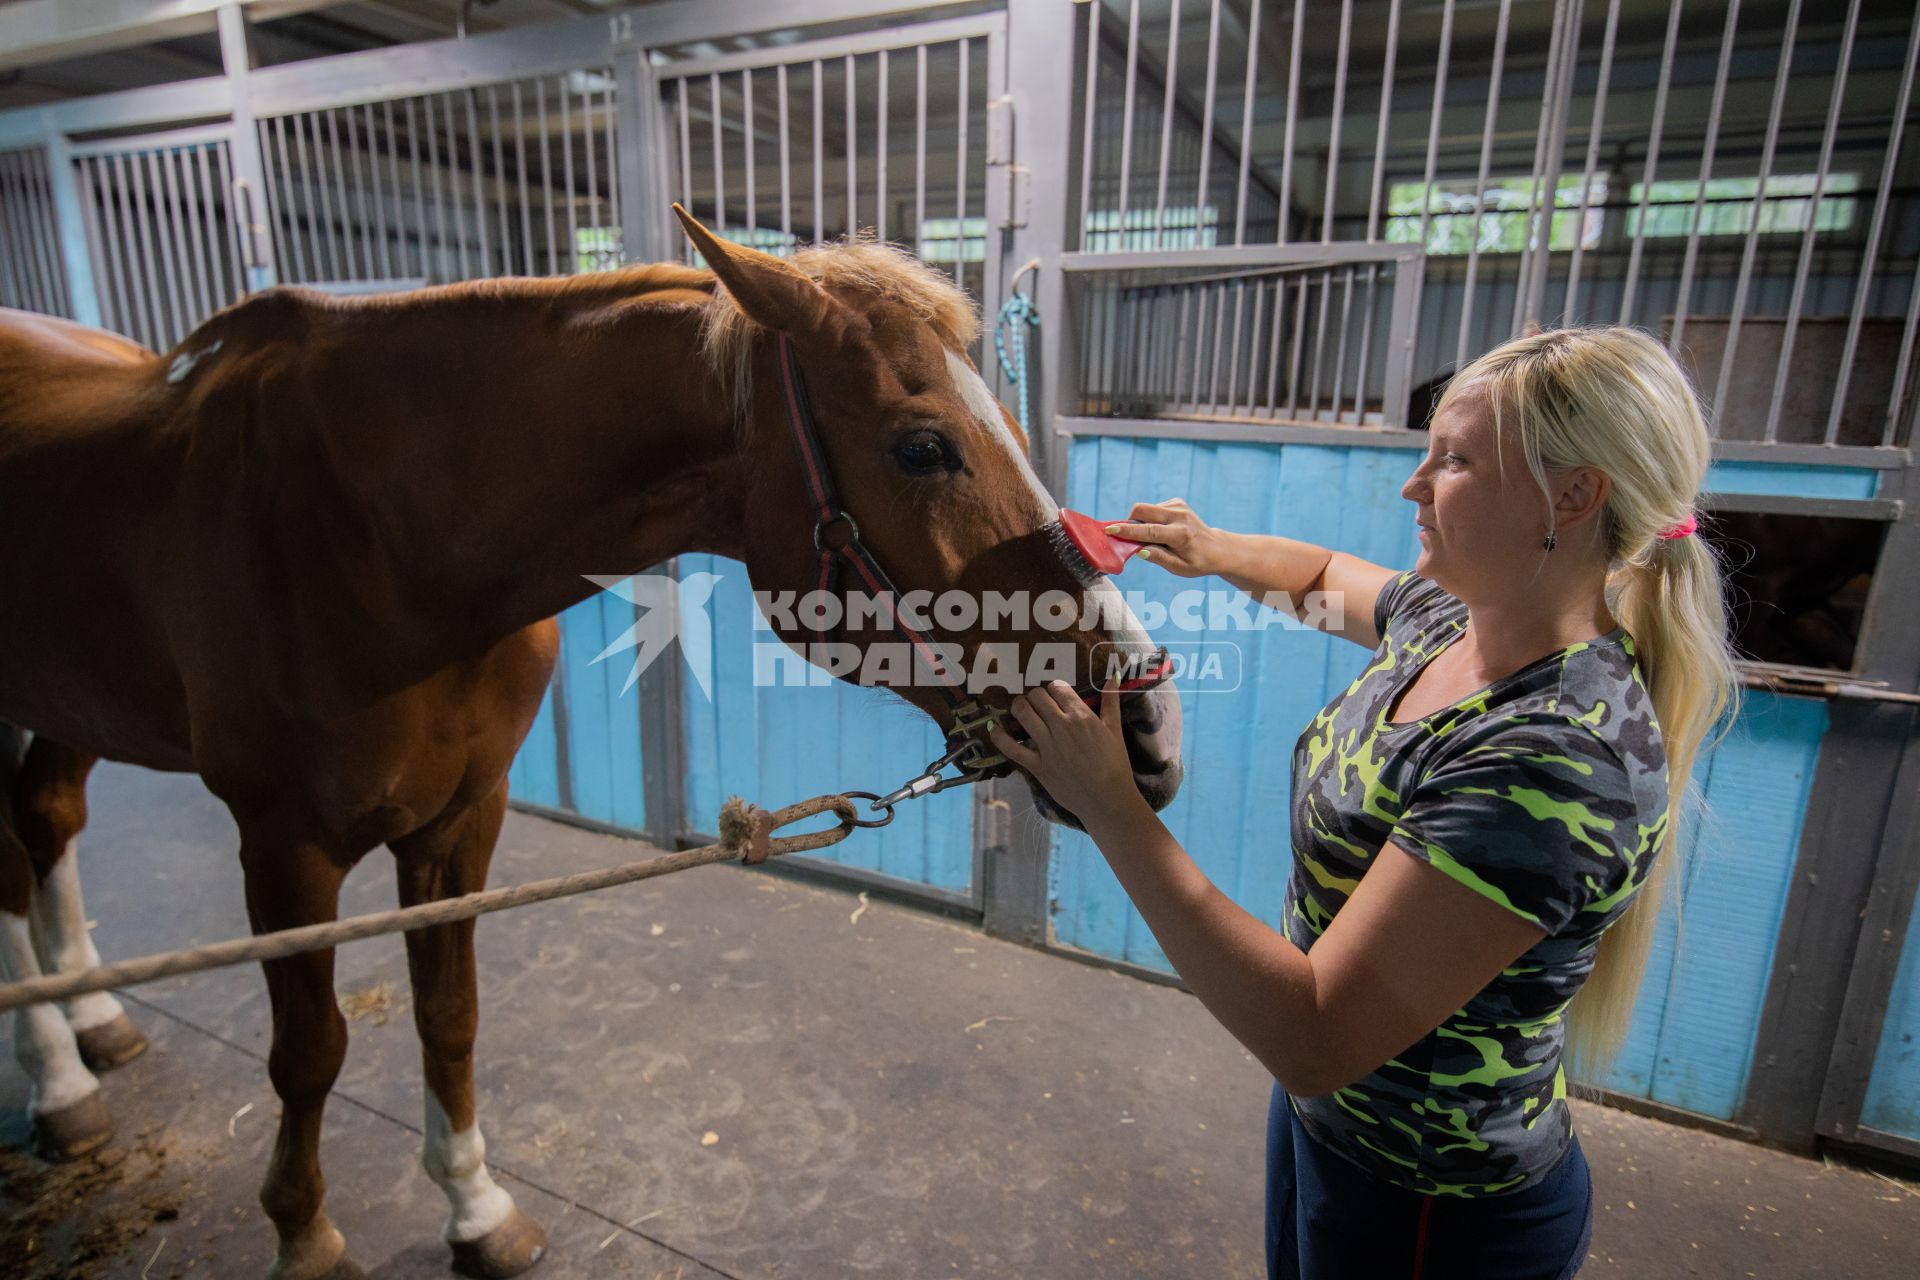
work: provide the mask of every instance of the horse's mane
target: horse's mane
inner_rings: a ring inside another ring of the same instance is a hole
[[[900,310],[917,323],[931,327],[945,346],[964,351],[980,334],[980,318],[973,300],[945,273],[925,263],[901,247],[877,241],[857,241],[800,248],[785,260],[830,290],[841,289],[871,298],[881,307]],[[714,288],[704,311],[703,347],[709,367],[721,381],[736,422],[743,420],[751,401],[753,339],[760,327],[741,310],[725,288]]]

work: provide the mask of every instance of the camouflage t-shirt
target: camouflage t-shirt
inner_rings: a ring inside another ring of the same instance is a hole
[[[1389,1182],[1426,1194],[1485,1195],[1521,1189],[1551,1171],[1571,1140],[1562,1060],[1565,1008],[1590,972],[1600,935],[1637,893],[1665,832],[1668,806],[1665,749],[1630,638],[1623,628],[1548,655],[1445,709],[1407,723],[1389,724],[1387,714],[1421,669],[1466,628],[1467,606],[1432,583],[1406,571],[1383,587],[1374,615],[1381,643],[1361,675],[1317,716],[1297,743],[1293,762],[1292,871],[1284,907],[1286,936],[1305,950],[1324,932],[1386,840],[1544,930],[1547,936],[1436,1029],[1357,1082],[1329,1095],[1293,1099],[1304,1126],[1318,1141]]]

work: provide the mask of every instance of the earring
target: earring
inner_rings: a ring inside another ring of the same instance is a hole
[[[1550,552],[1554,550],[1557,544],[1557,531],[1550,530],[1543,541],[1543,547],[1545,551]]]

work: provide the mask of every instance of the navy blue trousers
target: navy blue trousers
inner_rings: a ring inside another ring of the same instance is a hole
[[[1592,1234],[1592,1190],[1588,1165],[1575,1137],[1566,1155],[1542,1181],[1516,1192],[1477,1198],[1423,1195],[1381,1180],[1318,1143],[1305,1131],[1282,1089],[1275,1084],[1268,1122],[1266,1246],[1269,1280],[1568,1280],[1585,1260]]]

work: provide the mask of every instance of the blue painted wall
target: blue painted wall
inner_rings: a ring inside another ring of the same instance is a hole
[[[735,792],[769,809],[821,794],[856,789],[883,793],[902,783],[943,752],[942,734],[928,717],[889,692],[834,681],[802,687],[756,686],[754,645],[780,645],[770,631],[756,628],[752,590],[743,566],[730,559],[701,555],[680,557],[681,576],[703,571],[719,575],[710,607],[713,624],[711,700],[689,674],[684,680],[688,767],[687,796],[689,820],[697,830],[713,832],[722,800]],[[862,832],[814,856],[963,896],[973,893],[971,793],[961,789],[904,804],[889,827]]]
[[[556,675],[565,704],[565,786],[561,777],[560,718],[555,715],[554,694],[550,691],[509,775],[509,790],[514,799],[554,808],[568,808],[582,816],[640,832],[646,825],[638,686],[621,692],[631,666],[630,656],[619,654],[597,663],[593,659],[626,632],[637,616],[633,604],[609,592],[600,592],[560,615],[561,646]]]
[[[1865,1126],[1920,1142],[1920,910],[1913,912],[1909,923],[1860,1122]]]
[[[1685,908],[1676,922],[1672,898],[1655,944],[1630,1040],[1600,1084],[1705,1114],[1731,1118],[1743,1092],[1815,762],[1827,721],[1824,702],[1751,693],[1743,717],[1698,775],[1710,809],[1699,852],[1685,872]],[[1242,643],[1245,683],[1231,694],[1182,685],[1189,781],[1162,818],[1209,876],[1247,910],[1277,926],[1289,866],[1289,765],[1294,742],[1311,717],[1358,673],[1368,656],[1356,646],[1315,632],[1276,628],[1251,636],[1222,631],[1215,639]],[[1410,507],[1397,493],[1418,457],[1403,449],[1297,445],[1275,446],[1088,438],[1075,442],[1069,461],[1069,505],[1103,517],[1121,516],[1135,500],[1182,496],[1209,522],[1233,529],[1269,531],[1339,548],[1385,565],[1410,565],[1417,554]],[[1057,835],[1052,867],[1053,929],[1058,944],[1162,970],[1170,966],[1096,850],[1084,836],[1064,831]],[[1118,583],[1156,600],[1197,584],[1146,568],[1133,568]]]

